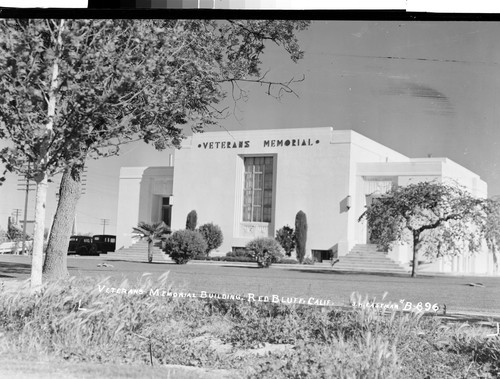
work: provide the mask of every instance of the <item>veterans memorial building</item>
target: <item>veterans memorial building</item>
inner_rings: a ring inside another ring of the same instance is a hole
[[[356,246],[370,243],[366,221],[357,221],[372,199],[383,194],[396,185],[402,186],[417,182],[454,180],[467,188],[474,196],[487,197],[487,184],[474,173],[446,158],[410,158],[350,130],[335,130],[329,127],[313,128],[212,132],[193,135],[184,141],[181,149],[175,152],[175,164],[161,167],[122,167],[120,175],[117,226],[117,248],[129,248],[135,241],[130,233],[139,221],[153,222],[164,221],[174,230],[185,229],[187,213],[196,209],[199,226],[210,221],[221,226],[225,242],[211,255],[224,255],[235,248],[244,247],[252,238],[264,236],[274,237],[277,230],[286,225],[294,227],[296,213],[301,210],[306,214],[308,223],[307,254],[321,260],[333,254],[341,258],[346,255]],[[428,265],[423,269],[436,272],[491,274],[494,266],[491,255],[485,252],[474,256],[440,260]],[[393,248],[387,255],[395,262],[407,268],[412,257],[410,245]]]

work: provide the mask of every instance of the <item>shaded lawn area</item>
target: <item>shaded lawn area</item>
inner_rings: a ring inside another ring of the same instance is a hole
[[[298,269],[295,265],[259,269],[253,263],[233,265],[224,261],[221,265],[190,262],[186,265],[178,265],[166,262],[148,264],[139,262],[107,261],[105,257],[68,257],[68,267],[71,275],[80,276],[91,276],[96,278],[96,284],[105,277],[111,277],[117,285],[126,277],[132,289],[143,273],[151,273],[154,279],[168,270],[173,291],[181,292],[199,293],[203,291],[224,294],[242,294],[246,296],[250,293],[259,296],[298,297],[308,301],[311,296],[315,299],[328,300],[336,305],[348,305],[351,294],[356,291],[363,297],[375,298],[379,302],[387,291],[384,302],[411,301],[415,306],[418,302],[445,304],[449,313],[464,311],[493,313],[500,315],[500,277],[442,276],[422,276],[415,278],[405,276],[386,274],[370,274],[335,272],[330,269]],[[30,257],[22,256],[0,256],[0,279],[5,278],[29,279]],[[482,283],[485,287],[471,287],[468,283]],[[98,267],[102,262],[114,267]]]
[[[0,279],[16,279],[20,278],[29,277],[31,270],[31,260],[22,259],[22,261],[17,260],[13,260],[13,261],[6,256],[7,259],[2,259],[5,257],[0,256]],[[26,258],[25,256],[21,258]]]

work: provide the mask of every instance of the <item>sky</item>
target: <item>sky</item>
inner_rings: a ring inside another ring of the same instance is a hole
[[[488,183],[489,196],[500,195],[500,176],[498,172],[500,161],[500,129],[497,124],[500,119],[500,38],[500,22],[443,21],[435,22],[405,21],[314,21],[308,30],[300,34],[300,44],[305,53],[304,58],[295,65],[279,47],[268,45],[263,58],[263,72],[269,71],[266,78],[279,81],[305,77],[303,81],[292,86],[299,97],[289,94],[278,100],[265,95],[265,88],[254,84],[246,84],[249,96],[248,101],[238,103],[235,114],[221,122],[222,131],[330,126],[339,130],[351,129],[410,157],[447,157],[476,173]],[[102,233],[101,219],[110,219],[105,233],[115,233],[120,167],[168,165],[170,151],[158,152],[144,143],[135,143],[123,147],[120,157],[107,158],[89,162],[86,190],[77,207],[77,232],[82,233]],[[5,184],[0,187],[0,227],[5,228],[8,217],[15,208],[24,209],[24,192],[16,190],[17,178],[10,174]],[[49,192],[47,204],[47,227],[55,211],[55,182]],[[27,218],[32,220],[34,212],[34,192],[31,192]],[[221,129],[212,126],[208,131]]]
[[[454,0],[331,0],[196,0],[181,0],[175,2],[171,0],[154,0],[150,2],[152,8],[193,8],[197,7],[219,9],[304,9],[334,9],[338,10],[345,9],[379,9],[395,9],[406,10],[410,12],[439,12],[468,13],[472,12],[499,13],[500,5],[490,0],[481,0],[458,2]],[[25,8],[86,8],[90,5],[88,0],[0,0],[0,6],[4,7]],[[142,2],[136,1],[136,4]]]

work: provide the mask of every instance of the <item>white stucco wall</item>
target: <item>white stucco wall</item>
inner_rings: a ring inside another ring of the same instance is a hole
[[[122,167],[120,171],[120,178],[118,198],[117,233],[117,249],[129,247],[133,243],[132,234],[132,228],[136,226],[140,221],[151,222],[159,222],[160,201],[163,196],[171,196],[173,191],[173,167]]]
[[[336,132],[347,143],[337,143],[338,139],[332,140],[331,128],[309,128],[307,129],[291,129],[236,132],[221,132],[196,135],[189,140],[184,148],[176,152],[176,165],[174,181],[174,194],[175,202],[173,220],[173,229],[184,229],[187,213],[193,209],[197,211],[199,224],[213,222],[221,226],[224,233],[224,244],[218,251],[225,254],[234,246],[244,246],[251,238],[246,231],[247,237],[241,231],[243,199],[243,157],[248,156],[273,156],[275,160],[275,176],[273,210],[273,222],[269,227],[269,235],[274,236],[276,230],[287,224],[293,227],[296,213],[300,210],[304,211],[308,219],[308,249],[326,250],[332,248],[338,241],[346,239],[347,229],[347,216],[340,208],[340,201],[348,195],[349,167],[349,131]],[[227,142],[238,145],[227,149]],[[259,225],[256,225],[255,236],[259,235]],[[283,145],[278,147],[278,141],[283,141]],[[289,146],[284,145],[289,140]],[[223,149],[221,142],[225,142]]]

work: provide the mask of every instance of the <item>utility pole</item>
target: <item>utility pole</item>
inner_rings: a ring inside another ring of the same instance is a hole
[[[22,210],[23,209],[15,208],[12,213],[15,218],[15,224],[17,225],[19,221],[19,216]]]
[[[26,230],[28,219],[27,221],[28,204],[29,192],[35,190],[35,183],[30,183],[29,177],[30,175],[30,164],[28,161],[27,169],[27,173],[24,179],[19,179],[17,185],[17,189],[21,191],[25,191],[24,217],[23,228],[22,254],[24,254],[26,246]]]
[[[102,218],[101,221],[101,225],[103,225],[103,236],[105,233],[105,229],[106,225],[109,225],[109,221],[111,220]]]
[[[26,253],[25,252],[26,244],[26,236],[27,216],[28,200],[29,190],[30,192],[29,174],[30,166],[28,162],[28,174],[26,178],[25,200],[24,211],[23,235],[22,248],[22,254]]]

